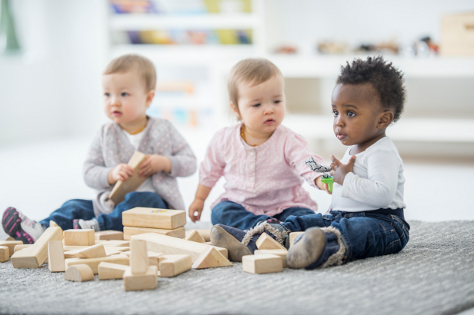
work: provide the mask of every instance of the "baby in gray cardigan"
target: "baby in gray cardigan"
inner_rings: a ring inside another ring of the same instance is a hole
[[[103,125],[93,140],[84,165],[84,179],[87,185],[98,191],[96,200],[69,200],[47,218],[38,222],[30,219],[13,207],[7,208],[3,215],[2,224],[6,233],[25,243],[34,243],[49,225],[52,220],[63,229],[123,230],[122,212],[135,207],[145,207],[171,209],[185,209],[184,203],[178,188],[176,177],[185,177],[193,174],[197,167],[196,159],[189,145],[169,121],[147,117],[146,112],[155,95],[156,75],[153,63],[144,57],[133,55],[125,55],[115,59],[108,65],[103,74],[103,102],[105,114],[112,121]],[[139,175],[147,178],[137,190],[126,195],[125,200],[116,205],[108,196],[117,181],[125,181],[133,175],[133,170],[127,163],[136,150],[148,155],[146,159],[140,166]]]

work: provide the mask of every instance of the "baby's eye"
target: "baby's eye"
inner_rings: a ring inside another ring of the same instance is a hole
[[[253,107],[258,107],[262,104],[258,103],[253,105],[251,106]]]
[[[348,111],[347,114],[348,117],[354,117],[355,115],[355,113],[351,111]]]
[[[274,101],[275,104],[277,104],[281,103],[281,100],[278,100]]]
[[[337,110],[333,110],[334,117],[335,116],[339,115],[338,114],[338,111]]]
[[[121,95],[123,97],[125,97],[129,95],[128,93],[124,92],[122,92]]]
[[[110,93],[107,92],[103,94],[105,95],[103,96],[110,97]]]

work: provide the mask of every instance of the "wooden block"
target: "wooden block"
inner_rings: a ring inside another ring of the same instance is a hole
[[[256,243],[257,248],[260,249],[281,249],[286,250],[286,248],[280,244],[269,235],[266,233],[262,233],[260,237],[258,239]]]
[[[129,266],[118,264],[105,262],[101,262],[98,266],[98,268],[99,280],[116,279],[122,279],[124,273]]]
[[[10,236],[9,236],[4,240],[7,241],[15,241],[15,238],[14,238]]]
[[[160,271],[160,277],[173,277],[191,269],[192,265],[192,260],[190,255],[164,255],[160,257],[159,269]]]
[[[124,233],[121,231],[105,230],[107,231],[100,231],[95,233],[95,237],[96,241],[99,240],[123,240],[124,238]]]
[[[65,258],[64,254],[62,241],[49,241],[48,244],[48,269],[52,272],[64,272],[65,270]]]
[[[9,247],[5,246],[0,246],[0,262],[5,262],[9,260],[10,258],[9,251]]]
[[[171,230],[186,225],[186,212],[182,210],[175,210],[152,208],[148,208],[136,207],[122,213],[122,220],[124,226],[133,227],[142,227],[149,228],[166,229]]]
[[[294,243],[294,242],[300,235],[304,234],[304,231],[300,232],[291,232],[289,235],[289,246],[291,247]]]
[[[164,255],[160,253],[151,252],[153,251],[149,251],[147,252],[149,265],[156,265],[159,269],[159,263],[160,262],[159,258]],[[131,252],[129,251],[125,252],[122,253],[126,255],[129,257],[131,256]]]
[[[153,290],[156,288],[158,280],[158,274],[156,266],[149,266],[147,271],[143,274],[134,274],[131,272],[131,268],[129,268],[125,271],[123,276],[124,284],[125,291],[151,290]]]
[[[65,280],[72,281],[80,282],[94,280],[94,274],[92,270],[88,265],[84,264],[79,264],[68,267],[64,275]]]
[[[19,251],[13,254],[11,258],[12,262],[14,268],[37,268],[41,267],[48,257],[48,241],[61,240],[63,239],[63,234],[61,228],[55,227],[49,227],[39,238],[34,245]]]
[[[130,245],[130,244],[129,240],[114,240],[106,241],[100,240],[102,241],[96,241],[96,245],[98,243],[105,245],[103,246],[108,246],[125,247],[129,247]]]
[[[206,252],[202,253],[198,259],[196,260],[192,266],[195,269],[200,269],[216,267],[232,266],[232,263],[218,251],[215,248],[211,247]]]
[[[283,267],[284,268],[288,267],[287,266],[286,259],[288,251],[286,250],[279,249],[275,249],[273,250],[255,250],[254,255],[262,255],[269,254],[278,256],[282,259]]]
[[[206,242],[210,241],[210,230],[199,229],[197,230],[196,230],[201,236],[205,241]]]
[[[118,181],[115,185],[110,194],[109,197],[114,203],[116,205],[123,201],[126,194],[135,191],[147,178],[139,176],[139,167],[143,161],[144,162],[147,157],[147,155],[141,152],[135,151],[128,163],[134,171],[133,175],[125,181]]]
[[[94,245],[81,250],[77,251],[77,256],[80,258],[96,258],[105,257],[107,256],[105,248],[103,244],[97,244],[99,245]]]
[[[90,246],[95,245],[95,231],[92,229],[72,229],[64,231],[64,245],[69,246]]]
[[[122,254],[118,254],[120,255],[115,255],[107,257],[95,258],[86,259],[80,258],[74,258],[66,259],[65,262],[66,269],[71,266],[79,264],[87,264],[92,270],[94,274],[98,274],[98,265],[102,262],[117,263],[115,264],[129,265],[129,259],[126,255]]]
[[[33,246],[35,244],[19,244],[21,245],[16,245],[14,248],[14,252],[16,252],[23,249]]]
[[[14,253],[15,252],[14,250],[15,246],[19,245],[23,245],[23,242],[21,241],[11,240],[13,241],[0,241],[0,246],[6,246],[9,248],[9,252],[10,258]],[[30,245],[32,245],[31,243]]]
[[[51,220],[50,219],[49,225],[50,223],[50,227],[60,227],[55,221]]]
[[[130,243],[130,251],[131,253],[130,260],[131,274],[143,274],[147,272],[149,267],[147,251],[146,241],[137,239],[132,239]]]
[[[192,241],[200,243],[205,243],[205,241],[202,237],[196,230],[192,230],[186,237],[185,240],[190,241]]]
[[[261,274],[279,272],[283,271],[283,267],[282,260],[279,256],[266,254],[260,255],[247,255],[242,257],[242,261],[243,271],[250,273],[257,274]]]
[[[155,233],[169,236],[174,237],[181,238],[181,239],[185,238],[185,230],[183,227],[179,227],[175,229],[170,230],[166,229],[142,228],[140,227],[129,227],[125,226],[124,229],[124,239],[126,240],[130,240],[130,237],[134,235],[150,233]]]
[[[135,235],[130,239],[141,239],[147,241],[147,249],[154,252],[161,253],[167,255],[172,254],[170,255],[190,254],[193,262],[198,259],[198,257],[212,246],[202,243],[191,242],[181,239],[158,234],[148,233],[150,234],[145,234]],[[222,251],[216,247],[224,256],[227,251]]]

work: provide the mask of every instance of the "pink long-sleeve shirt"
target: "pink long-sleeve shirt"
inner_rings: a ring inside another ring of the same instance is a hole
[[[201,185],[212,188],[222,175],[226,178],[225,191],[212,205],[212,209],[220,201],[231,201],[242,205],[246,210],[258,215],[262,214],[273,216],[290,207],[303,207],[317,211],[317,204],[302,187],[303,178],[312,186],[317,187],[314,180],[322,174],[313,172],[304,162],[311,155],[318,163],[323,163],[323,159],[319,156],[312,153],[305,139],[284,126],[280,125],[266,142],[258,146],[253,147],[244,142],[240,135],[241,123],[231,127],[224,128],[216,133],[209,144],[205,158],[200,167],[199,181]]]

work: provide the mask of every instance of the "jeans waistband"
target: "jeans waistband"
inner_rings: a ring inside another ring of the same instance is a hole
[[[368,211],[364,211],[367,213],[372,213],[388,215],[396,215],[404,220],[405,220],[404,215],[404,210],[403,208],[391,209],[384,209],[382,208],[380,209]]]

